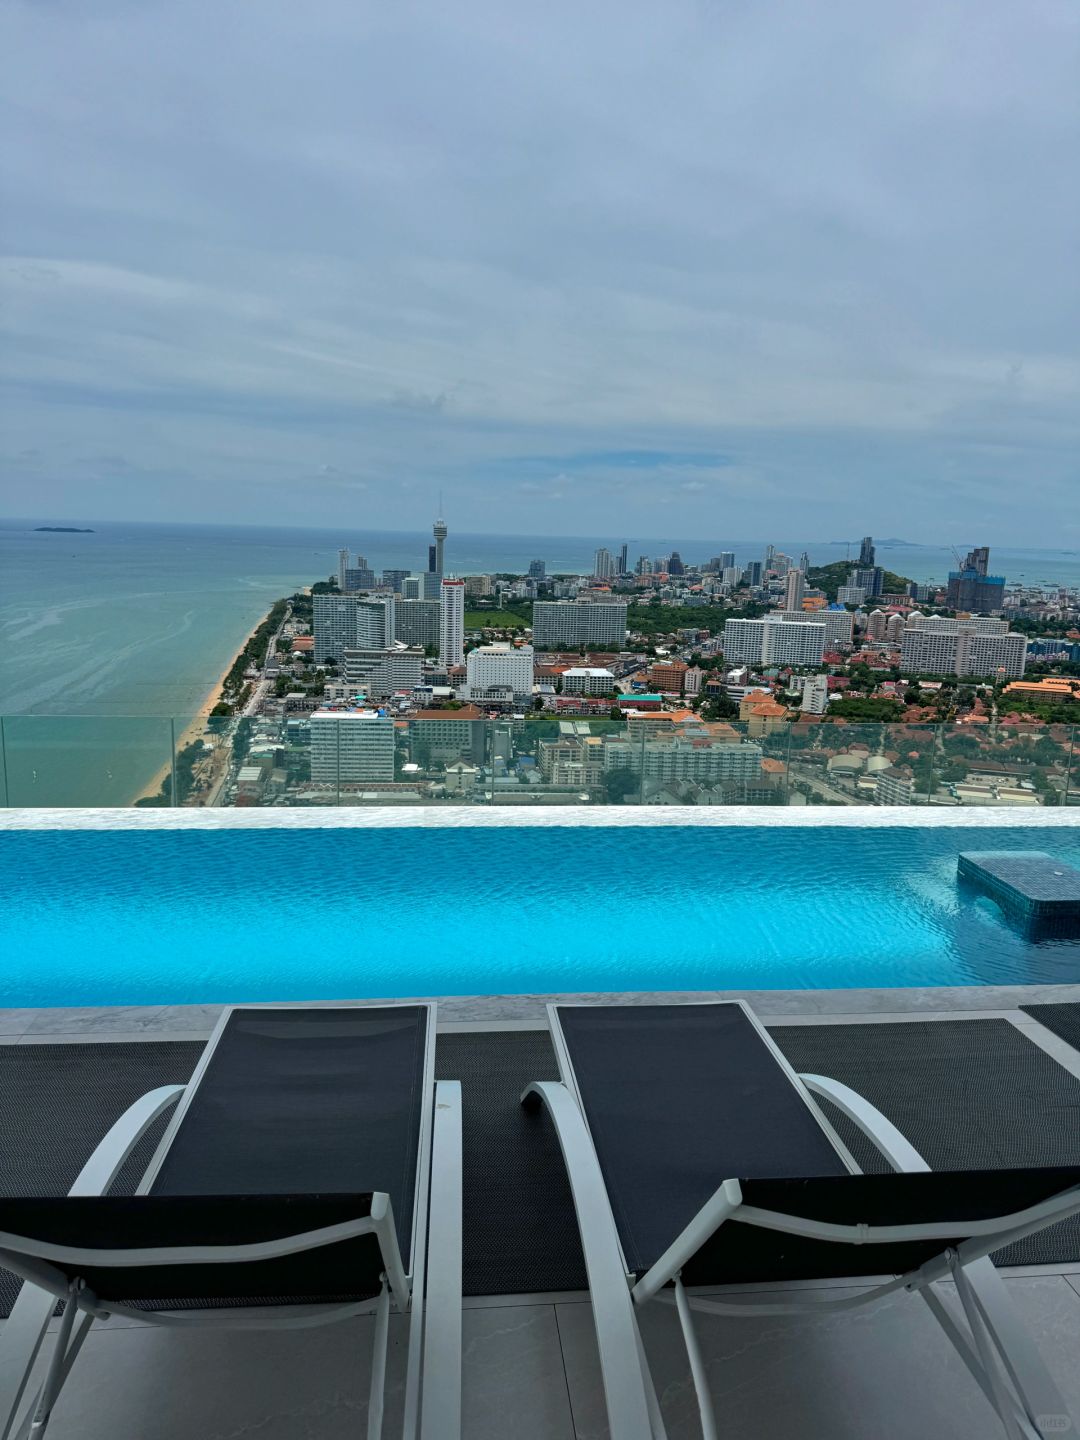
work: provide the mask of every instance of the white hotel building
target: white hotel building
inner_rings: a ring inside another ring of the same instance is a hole
[[[517,647],[505,642],[481,646],[470,651],[466,659],[468,698],[481,701],[491,690],[512,690],[515,701],[525,702],[531,697],[534,674],[534,649],[530,646]]]
[[[313,783],[334,785],[394,781],[395,722],[370,709],[349,709],[339,710],[319,709],[310,717],[311,778]]]

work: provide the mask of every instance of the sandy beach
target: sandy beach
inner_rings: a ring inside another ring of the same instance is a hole
[[[181,733],[176,736],[175,745],[177,754],[186,746],[204,737],[207,718],[222,696],[225,681],[235,662],[270,613],[269,608],[267,613],[261,618],[247,635],[234,656],[224,668],[217,680],[207,693],[197,712]],[[153,777],[131,797],[127,804],[133,807],[140,799],[157,797],[171,770],[171,759],[163,764]]]

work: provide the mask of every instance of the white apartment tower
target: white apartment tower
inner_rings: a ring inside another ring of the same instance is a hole
[[[826,627],[823,623],[783,620],[767,617],[761,620],[732,619],[727,621],[722,638],[724,661],[733,666],[752,664],[804,666],[819,665],[822,661],[825,647]]]
[[[789,612],[801,610],[806,590],[806,581],[804,572],[800,569],[790,569],[787,574],[785,582],[784,609]]]
[[[595,551],[593,572],[594,578],[605,579],[610,578],[614,572],[614,559],[606,548],[601,547]]]
[[[440,663],[445,666],[461,666],[464,662],[464,613],[465,583],[462,579],[442,578],[440,590],[440,624],[439,657]]]
[[[515,701],[526,701],[531,696],[533,682],[534,652],[531,646],[515,647],[508,643],[495,643],[472,649],[466,658],[468,693],[471,700],[482,700],[491,689],[512,689]]]
[[[621,601],[580,599],[573,601],[535,602],[533,609],[533,644],[536,649],[553,649],[582,646],[620,649],[626,638],[627,603]]]

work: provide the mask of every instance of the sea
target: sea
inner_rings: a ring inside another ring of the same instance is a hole
[[[164,763],[174,734],[180,735],[247,636],[277,597],[335,573],[340,546],[364,554],[372,568],[426,569],[429,533],[238,527],[22,519],[0,521],[0,714],[3,724],[0,758],[0,804],[126,804]],[[561,537],[456,533],[451,529],[445,548],[447,573],[524,572],[532,559],[543,559],[549,571],[587,574],[600,544],[616,553],[624,537]],[[1080,551],[991,550],[991,571],[1030,584],[1080,586]],[[764,556],[765,542],[677,537],[626,537],[630,560],[678,551],[685,562],[702,562],[726,549],[734,551],[737,564]],[[957,561],[950,550],[884,543],[877,546],[877,563],[917,581],[941,580]],[[813,565],[857,556],[858,541],[818,543],[778,539],[772,543],[791,556],[806,550]],[[87,526],[90,534],[44,533],[37,525]]]

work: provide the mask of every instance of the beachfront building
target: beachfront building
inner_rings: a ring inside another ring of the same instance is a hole
[[[605,598],[580,597],[572,601],[543,601],[535,603],[533,609],[533,644],[536,649],[557,649],[564,646],[575,648],[582,646],[621,648],[626,638],[627,602]]]
[[[315,660],[320,663],[330,660],[341,664],[346,648],[384,648],[394,643],[394,595],[377,597],[353,595],[319,594],[312,597]]]
[[[390,718],[370,709],[319,709],[310,716],[311,779],[314,784],[339,785],[394,780],[394,723]]]

